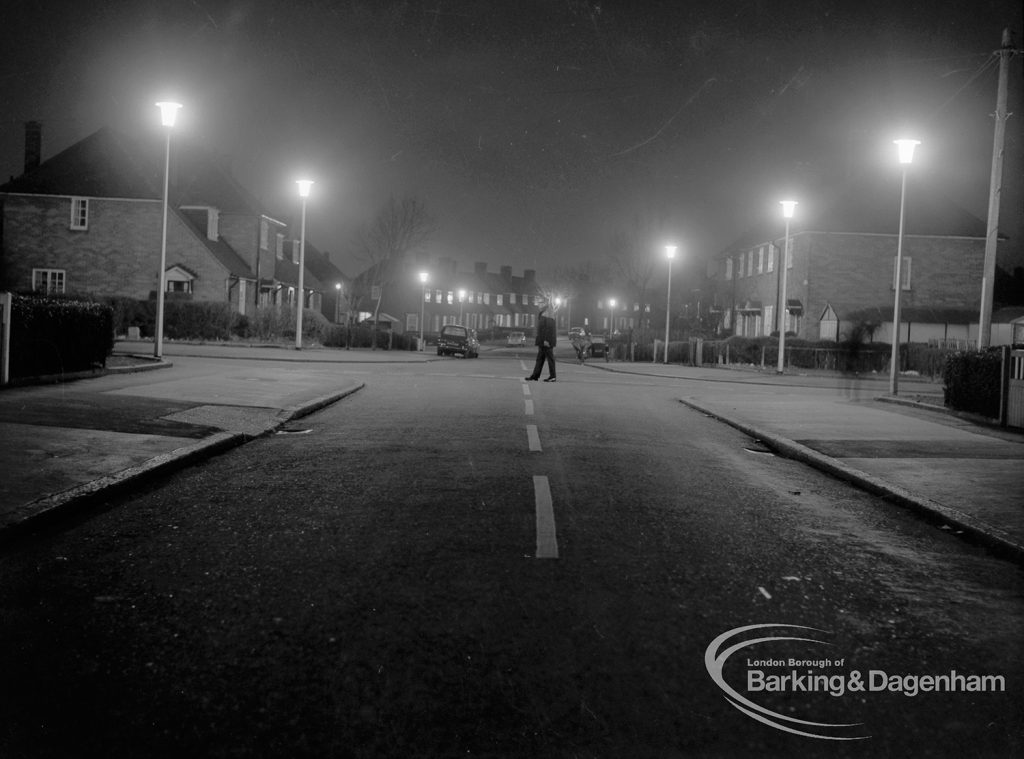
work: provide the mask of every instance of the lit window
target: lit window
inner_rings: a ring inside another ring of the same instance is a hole
[[[757,271],[759,274],[764,272],[764,248],[760,247],[758,250],[758,256]]]
[[[496,297],[496,305],[500,306],[503,305],[503,294],[497,294]]]
[[[516,304],[516,294],[510,292],[509,297],[509,301],[510,305],[512,305]]]
[[[84,230],[88,229],[88,199],[76,197],[72,198],[70,228],[74,230]]]
[[[771,273],[774,271],[775,255],[775,248],[772,244],[768,246],[767,265],[767,272]]]
[[[283,234],[278,233],[276,236],[276,256],[279,260],[283,259],[284,238]]]
[[[733,262],[732,258],[727,258],[725,261],[725,279],[730,281],[733,277]]]
[[[268,250],[268,243],[269,229],[267,221],[264,219],[260,219],[260,235],[259,246],[261,250]]]
[[[65,270],[45,269],[33,269],[32,274],[32,287],[33,291],[47,294],[65,293]]]

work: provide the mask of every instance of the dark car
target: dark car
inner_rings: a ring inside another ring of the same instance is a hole
[[[479,342],[474,331],[462,325],[450,324],[442,326],[437,345],[437,356],[460,354],[465,358],[476,358],[479,354]]]
[[[592,335],[590,338],[590,347],[589,349],[591,357],[603,357],[607,360],[609,357],[609,348],[606,339],[603,335]]]

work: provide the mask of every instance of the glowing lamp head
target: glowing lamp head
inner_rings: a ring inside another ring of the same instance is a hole
[[[156,106],[160,108],[162,125],[166,127],[173,127],[175,124],[177,111],[183,106],[180,103],[168,101],[156,102]]]
[[[342,288],[342,284],[340,283],[336,283],[335,288],[340,292]]]
[[[782,205],[784,218],[791,218],[794,216],[795,208],[798,203],[797,201],[789,200],[784,200],[779,202]]]
[[[419,278],[422,284],[426,284],[428,280],[428,273],[426,272],[420,272],[419,274]]]
[[[616,306],[616,299],[609,299],[609,307],[613,310]]]
[[[668,259],[672,259],[676,256],[677,246],[673,245],[665,245],[666,254]]]
[[[300,197],[305,198],[309,197],[310,192],[312,184],[315,183],[311,180],[297,180],[296,183],[298,185]]]
[[[896,139],[893,143],[897,146],[898,152],[898,159],[900,164],[907,165],[911,163],[913,159],[914,150],[917,145],[921,144],[919,140],[911,139]]]

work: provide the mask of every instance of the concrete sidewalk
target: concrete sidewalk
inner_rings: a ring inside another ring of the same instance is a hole
[[[8,387],[0,395],[0,536],[9,536],[54,517],[67,514],[137,483],[142,479],[177,469],[278,429],[363,387],[358,365],[368,363],[423,362],[431,354],[400,351],[290,349],[262,346],[225,346],[166,343],[163,362],[143,360],[152,355],[152,343],[118,343],[105,374],[71,382]]]
[[[887,378],[850,379],[826,374],[777,374],[747,370],[635,364],[593,364],[601,370],[679,378],[681,403],[741,430],[780,455],[803,462],[917,512],[945,528],[980,543],[1014,561],[1024,564],[1024,430],[999,428],[980,419],[954,414],[941,407],[942,386],[916,377],[901,380],[899,397],[889,396]]]

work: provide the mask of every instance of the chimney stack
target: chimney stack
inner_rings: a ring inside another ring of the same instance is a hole
[[[38,121],[29,121],[25,123],[25,139],[24,172],[28,173],[38,167],[41,161],[41,138],[42,124]]]

